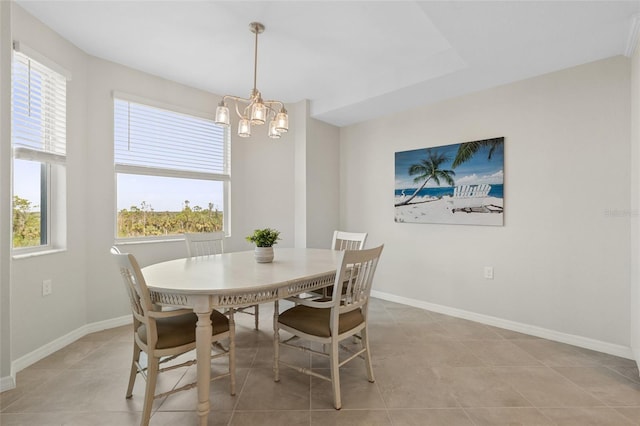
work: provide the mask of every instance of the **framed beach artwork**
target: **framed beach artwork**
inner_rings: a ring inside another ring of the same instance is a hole
[[[395,221],[399,223],[425,223],[503,226],[504,198],[503,194],[504,176],[504,137],[454,144],[399,152],[395,152],[395,195],[394,199]]]

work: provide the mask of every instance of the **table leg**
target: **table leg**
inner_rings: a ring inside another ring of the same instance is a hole
[[[210,317],[212,310],[208,305],[200,311],[196,311],[198,318],[196,329],[197,388],[198,398],[197,412],[198,412],[200,426],[206,426],[208,422],[208,417],[210,410],[209,389],[210,391],[210,377],[211,373],[210,368],[211,363],[212,325]]]
[[[274,336],[273,340],[274,348],[274,362],[273,366],[274,374],[274,382],[280,382],[279,373],[279,343],[280,341],[278,324],[279,310],[279,301],[276,299],[274,302],[274,313],[273,322]]]

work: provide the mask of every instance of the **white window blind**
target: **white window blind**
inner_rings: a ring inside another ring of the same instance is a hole
[[[66,157],[66,81],[65,77],[18,51],[14,51],[12,65],[12,140],[15,158],[21,159],[59,164],[64,164]]]
[[[186,177],[215,180],[229,180],[229,152],[227,138],[223,129],[215,125],[213,121],[185,114],[119,99],[114,99],[114,135],[116,171],[131,173]]]

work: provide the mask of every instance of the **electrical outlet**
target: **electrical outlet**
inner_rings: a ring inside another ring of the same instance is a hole
[[[494,278],[494,274],[493,267],[489,266],[485,266],[484,269],[484,278],[487,279],[492,279]]]
[[[42,295],[45,296],[52,294],[52,280],[50,279],[46,279],[48,280],[43,280],[42,285]]]

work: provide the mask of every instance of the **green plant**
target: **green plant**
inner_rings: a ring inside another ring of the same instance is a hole
[[[277,243],[279,239],[280,232],[274,229],[268,228],[263,229],[258,229],[254,230],[253,234],[246,237],[246,240],[253,243],[258,247],[270,247]]]

